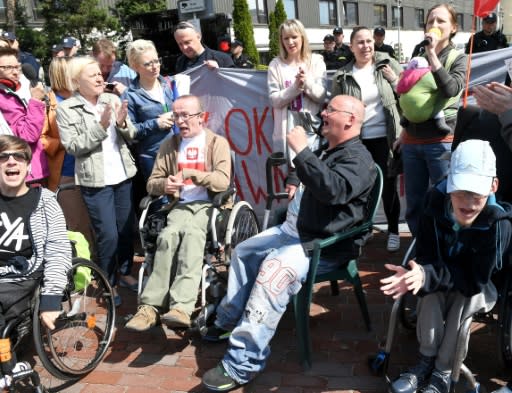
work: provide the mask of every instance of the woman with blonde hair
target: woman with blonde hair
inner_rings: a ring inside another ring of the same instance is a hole
[[[152,41],[139,39],[129,44],[127,48],[127,55],[129,66],[138,74],[122,97],[128,99],[128,113],[137,131],[135,139],[139,165],[145,181],[147,181],[151,173],[158,150],[163,139],[173,132],[174,123],[171,110],[175,98],[171,80],[160,75],[161,62],[155,47]]]
[[[136,280],[130,275],[133,261],[133,233],[134,215],[132,199],[132,178],[136,172],[133,158],[126,143],[132,140],[136,131],[128,116],[127,101],[122,102],[116,95],[104,92],[104,81],[97,61],[90,57],[74,57],[69,64],[69,73],[72,83],[73,96],[62,102],[57,109],[57,120],[62,142],[68,153],[75,156],[75,180],[79,186],[95,232],[98,264],[107,273],[110,283],[114,286],[118,283],[117,274],[119,270],[119,284],[135,288]],[[121,305],[121,299],[116,291],[115,298],[116,305]]]
[[[273,150],[287,153],[286,134],[296,124],[292,124],[293,114],[288,112],[305,112],[313,116],[320,112],[326,95],[326,66],[321,55],[312,53],[304,26],[299,20],[291,19],[282,23],[279,28],[279,34],[280,54],[270,62],[268,70],[268,89],[270,101],[273,108],[274,119],[273,142]],[[316,135],[309,135],[314,141]]]

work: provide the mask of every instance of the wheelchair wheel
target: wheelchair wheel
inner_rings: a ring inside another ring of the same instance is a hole
[[[249,238],[259,233],[259,224],[255,213],[250,205],[246,201],[242,201],[235,204],[230,214],[226,230],[225,247],[226,262],[229,263],[231,255],[231,251],[240,243]]]
[[[40,302],[38,296],[34,309],[33,321],[34,321],[33,331],[36,351],[44,367],[55,377],[65,380],[77,379],[90,372],[101,362],[111,342],[115,321],[115,310],[112,289],[105,275],[97,265],[87,260],[80,258],[74,258],[72,268],[68,273],[68,282],[62,302],[62,314],[56,321],[54,330],[50,330],[43,326],[39,317]]]
[[[512,280],[510,276],[511,270],[505,270],[506,275],[506,279],[504,280],[500,295],[498,315],[498,348],[500,348],[503,365],[507,369],[512,368]]]

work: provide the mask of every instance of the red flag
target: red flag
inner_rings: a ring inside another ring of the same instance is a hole
[[[499,2],[499,0],[474,0],[474,14],[479,17],[484,17],[494,10]]]

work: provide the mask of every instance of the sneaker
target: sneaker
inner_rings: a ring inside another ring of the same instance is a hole
[[[170,328],[186,328],[190,327],[191,323],[190,316],[184,312],[180,310],[175,308],[162,315],[160,319],[164,323]]]
[[[146,331],[157,325],[158,321],[158,314],[155,308],[149,305],[140,305],[138,309],[137,313],[126,323],[125,328],[136,331],[141,332]]]
[[[414,393],[422,388],[426,385],[432,371],[434,369],[435,357],[429,357],[419,354],[419,361],[417,365],[410,369],[405,373],[401,374],[399,378],[392,383],[389,390],[392,393]]]
[[[237,387],[238,383],[229,376],[221,363],[219,363],[215,368],[211,369],[204,374],[202,380],[203,385],[210,390],[215,391],[221,392],[228,391]]]
[[[390,233],[388,234],[387,245],[387,251],[391,252],[395,252],[399,250],[400,248],[400,234]]]
[[[206,341],[214,342],[218,342],[223,341],[228,339],[231,333],[231,331],[225,330],[215,325],[208,327],[205,333],[202,338]]]
[[[451,380],[451,372],[442,372],[436,369],[432,373],[429,383],[422,393],[448,393],[450,388]]]

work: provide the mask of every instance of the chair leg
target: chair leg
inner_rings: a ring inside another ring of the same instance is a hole
[[[331,293],[332,296],[338,296],[339,294],[339,290],[338,281],[334,280],[332,281],[330,281]]]
[[[309,370],[312,364],[311,357],[312,350],[311,347],[311,340],[309,328],[309,317],[310,305],[307,301],[307,295],[304,287],[293,297],[296,325],[297,338],[298,342],[300,359],[305,370]]]
[[[347,267],[348,277],[349,282],[353,285],[354,290],[365,324],[368,331],[372,331],[371,323],[365,295],[363,289],[362,284],[360,279],[355,261],[351,261]]]

